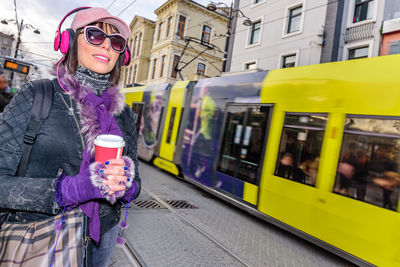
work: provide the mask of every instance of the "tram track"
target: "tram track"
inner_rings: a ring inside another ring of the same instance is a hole
[[[122,245],[122,249],[127,257],[127,258],[133,267],[147,267],[147,266],[140,256],[139,254],[128,240],[125,240],[124,244]]]
[[[174,215],[185,222],[188,225],[204,236],[219,247],[233,258],[244,266],[248,267],[252,266],[228,248],[221,243],[200,227],[194,223],[189,219],[175,210],[174,208],[155,194],[142,185],[142,190],[144,190],[147,194],[161,205],[168,210]]]

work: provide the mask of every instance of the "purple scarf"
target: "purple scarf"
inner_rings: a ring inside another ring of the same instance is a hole
[[[114,117],[122,112],[124,103],[123,95],[119,91],[119,87],[109,87],[100,97],[95,94],[93,89],[89,86],[80,84],[76,78],[61,68],[62,76],[60,80],[65,88],[68,88],[71,95],[77,103],[78,110],[80,111],[82,127],[81,133],[86,137],[86,145],[82,155],[82,162],[80,167],[80,171],[87,169],[94,161],[94,147],[93,140],[100,134],[114,134],[122,137],[121,131]],[[99,205],[98,201],[92,201],[81,204],[80,207],[85,214],[89,217],[89,236],[98,243],[100,239],[100,228]]]

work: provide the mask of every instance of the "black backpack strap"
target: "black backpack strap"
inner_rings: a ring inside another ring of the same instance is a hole
[[[35,142],[38,133],[42,123],[49,116],[53,101],[54,92],[52,81],[45,79],[42,80],[38,80],[33,82],[35,90],[34,97],[29,119],[27,132],[25,132],[24,139],[23,150],[19,167],[17,172],[17,176],[25,176],[32,147]]]

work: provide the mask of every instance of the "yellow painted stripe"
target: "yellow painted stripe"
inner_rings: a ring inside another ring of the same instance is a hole
[[[121,89],[121,93],[125,96],[125,103],[127,103],[131,108],[133,102],[142,102],[143,97],[143,93],[145,90],[146,86],[142,86],[138,87],[130,87]]]
[[[243,196],[243,200],[254,205],[257,205],[258,199],[258,186],[252,184],[247,182],[244,182],[244,189]]]
[[[158,157],[156,157],[153,162],[153,164],[159,168],[164,170],[175,175],[179,175],[179,171],[177,167],[174,163],[163,159]]]
[[[160,157],[173,162],[174,152],[175,150],[179,124],[182,114],[182,109],[184,97],[186,92],[189,81],[182,81],[175,83],[171,90],[170,95],[164,127],[160,147]],[[175,117],[172,131],[170,141],[170,143],[167,143],[167,139],[168,131],[169,126],[171,117],[171,112],[174,107],[176,108]]]

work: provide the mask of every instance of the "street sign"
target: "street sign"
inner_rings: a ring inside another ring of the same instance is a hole
[[[4,69],[8,69],[9,70],[18,72],[24,74],[28,74],[29,72],[30,65],[22,63],[22,62],[10,60],[9,59],[5,59],[4,64]]]

